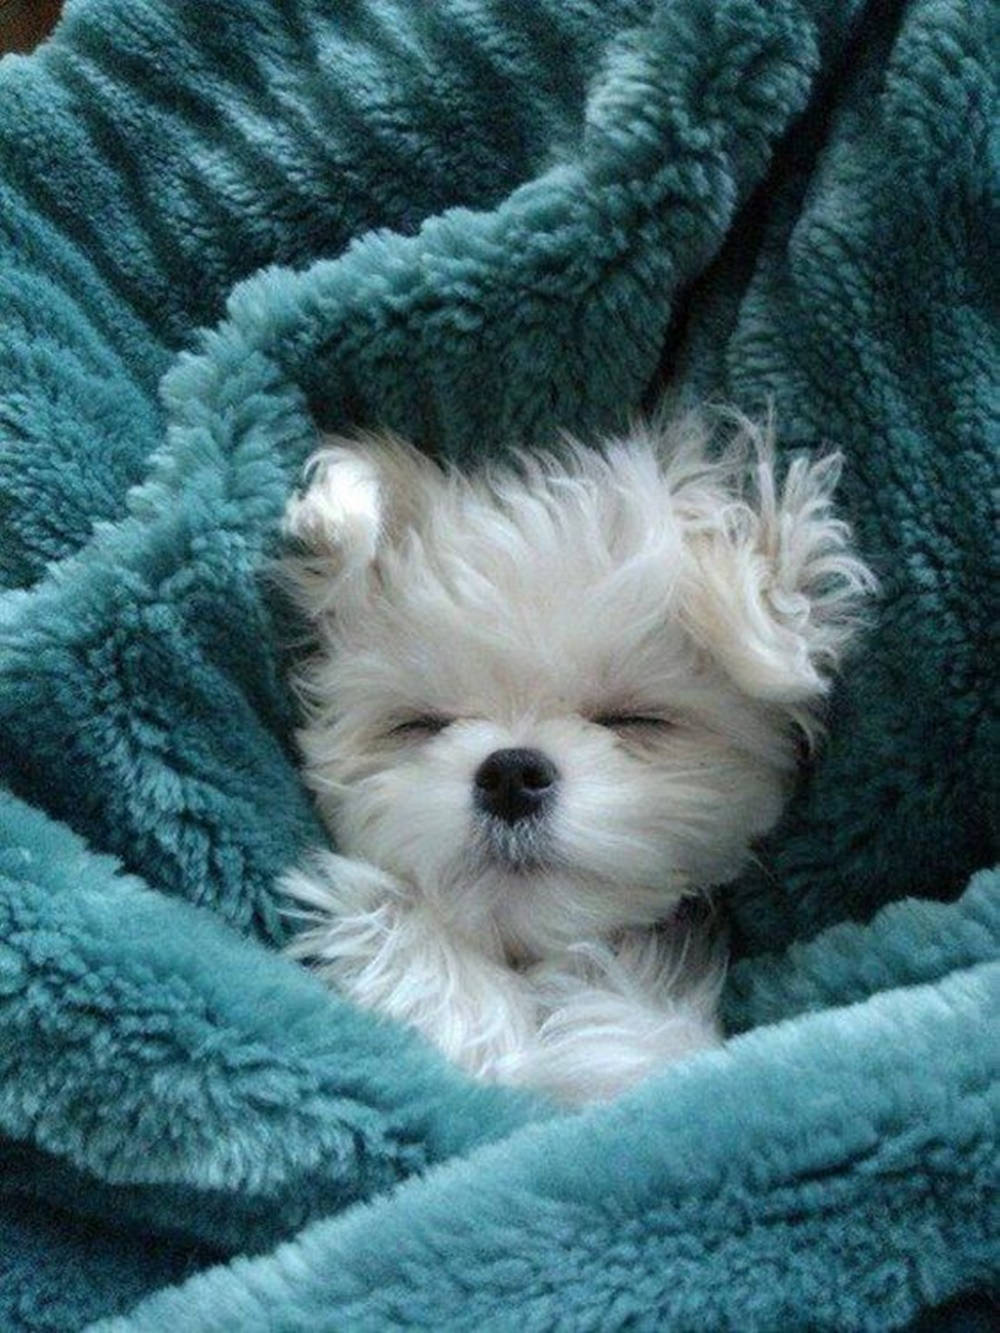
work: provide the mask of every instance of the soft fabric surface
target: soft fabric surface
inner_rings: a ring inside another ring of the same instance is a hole
[[[999,1275],[1000,876],[996,873],[995,488],[997,479],[995,213],[996,9],[977,0],[642,0],[353,0],[75,0],[50,45],[0,68],[0,765],[0,1327],[21,1330],[114,1330],[987,1328]],[[472,1084],[408,1032],[351,1009],[277,952],[287,935],[274,878],[322,834],[296,774],[284,654],[296,635],[268,577],[282,505],[319,427],[386,424],[462,461],[569,428],[591,438],[665,394],[671,403],[720,400],[757,412],[773,401],[787,450],[837,444],[847,456],[841,501],[884,588],[871,629],[833,705],[829,741],[755,870],[725,893],[737,954],[724,1002],[733,1041],[671,1069],[613,1106],[567,1117],[527,1095]]]

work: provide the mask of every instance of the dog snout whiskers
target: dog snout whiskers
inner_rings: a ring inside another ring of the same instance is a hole
[[[474,790],[476,806],[482,812],[509,825],[513,825],[542,813],[551,802],[558,778],[558,771],[552,761],[541,751],[534,749],[509,748],[495,751],[486,758],[475,773]]]
[[[554,853],[545,819],[527,818],[512,824],[494,816],[488,816],[482,822],[479,832],[479,850],[487,862],[512,872],[521,873],[536,871],[550,865]]]

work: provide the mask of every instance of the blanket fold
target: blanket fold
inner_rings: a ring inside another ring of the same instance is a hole
[[[72,0],[51,44],[0,67],[0,809],[0,1324],[19,1330],[418,1328],[903,1328],[986,1309],[998,1276],[1000,892],[996,861],[998,711],[990,646],[997,463],[995,276],[989,262],[996,71],[988,8],[959,0],[880,4],[739,0],[444,0],[443,4]],[[723,1002],[731,1044],[668,1070],[615,1105],[567,1117],[535,1097],[472,1084],[408,1031],[354,1010],[277,952],[291,930],[274,884],[323,833],[297,775],[286,664],[297,633],[269,575],[281,509],[319,430],[385,423],[460,463],[571,429],[589,440],[664,395],[674,406],[707,399],[776,410],[783,449],[843,449],[842,506],[884,587],[866,639],[831,707],[830,736],[758,866],[723,895],[737,953]]]
[[[750,1324],[770,1328],[883,1328],[904,1325],[913,1310],[905,1292],[915,1284],[932,1304],[953,1285],[988,1280],[995,1267],[997,1209],[980,1206],[995,1167],[996,1081],[981,1052],[1000,997],[998,970],[987,965],[934,987],[897,990],[866,1003],[735,1039],[728,1050],[691,1061],[605,1111],[523,1133],[411,1185],[379,1204],[315,1226],[268,1257],[199,1276],[105,1327],[122,1333],[166,1329],[432,1328],[444,1321],[452,1329],[649,1327],[694,1330]],[[797,1074],[808,1061],[809,1097],[804,1105]],[[831,1219],[851,1216],[849,1240]],[[853,1091],[850,1111],[840,1095],[847,1080]],[[748,1097],[755,1108],[752,1122],[741,1115]],[[733,1123],[743,1123],[740,1143],[732,1142]]]

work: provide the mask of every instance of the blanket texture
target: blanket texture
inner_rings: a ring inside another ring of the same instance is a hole
[[[997,840],[996,557],[996,7],[974,0],[225,0],[71,0],[53,40],[32,56],[0,61],[0,1120],[0,1328],[15,1330],[557,1329],[986,1329],[1000,1275],[1000,881]],[[528,1095],[472,1084],[408,1031],[353,1009],[288,960],[276,876],[323,835],[297,776],[285,655],[295,631],[268,577],[282,505],[320,428],[386,424],[461,462],[568,428],[590,439],[664,398],[776,408],[783,448],[844,450],[843,507],[883,585],[880,606],[831,710],[829,740],[756,869],[724,894],[737,956],[724,997],[731,1042],[670,1069],[613,1105],[569,1116]]]

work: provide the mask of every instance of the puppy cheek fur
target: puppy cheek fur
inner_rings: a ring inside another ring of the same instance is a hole
[[[748,842],[770,828],[780,809],[787,780],[783,764],[762,760],[701,727],[681,726],[646,744],[637,742],[642,754],[633,753],[633,744],[626,738],[603,736],[601,761],[592,763],[585,744],[576,739],[567,745],[564,757],[565,791],[552,820],[555,841],[568,866],[604,879],[626,893],[632,890],[659,893],[665,906],[691,887],[704,888],[727,881],[744,865]]]
[[[409,884],[422,899],[432,903],[445,919],[465,917],[471,927],[491,904],[475,903],[476,891],[469,874],[470,846],[474,830],[473,779],[477,766],[493,746],[481,734],[475,739],[467,735],[443,737],[390,748],[379,766],[362,779],[346,785],[342,798],[334,801],[331,822],[339,847],[348,855],[372,861]]]

